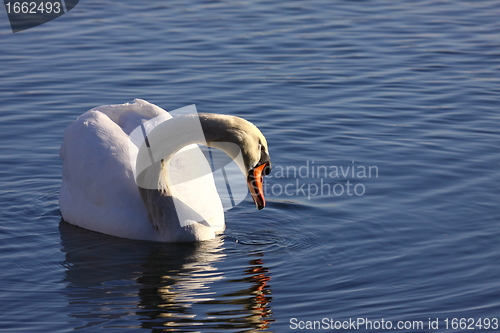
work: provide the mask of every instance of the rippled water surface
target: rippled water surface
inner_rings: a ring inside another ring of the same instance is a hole
[[[500,3],[496,1],[174,1],[155,2],[82,0],[71,12],[44,25],[13,35],[4,11],[0,19],[0,200],[0,330],[8,332],[144,332],[293,331],[295,321],[367,319],[373,321],[404,321],[422,321],[427,332],[429,319],[439,319],[439,328],[445,330],[445,318],[500,318],[500,63]],[[169,110],[195,103],[199,111],[238,115],[255,123],[268,138],[274,169],[266,183],[268,207],[258,212],[249,198],[226,214],[227,230],[221,238],[198,244],[162,244],[121,239],[79,229],[61,221],[57,202],[62,170],[58,152],[66,125],[91,107],[126,102],[139,97]]]

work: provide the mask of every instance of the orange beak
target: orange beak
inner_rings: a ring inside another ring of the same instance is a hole
[[[259,210],[263,209],[266,205],[263,188],[263,172],[266,167],[268,164],[268,162],[256,167],[252,171],[251,169],[247,178],[247,183],[249,190],[256,205]]]

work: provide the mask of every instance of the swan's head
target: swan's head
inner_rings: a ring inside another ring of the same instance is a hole
[[[241,170],[247,178],[247,183],[248,187],[256,206],[259,210],[265,207],[266,203],[264,195],[263,182],[263,177],[271,172],[271,161],[268,148],[267,140],[261,132],[255,125],[244,119],[233,116],[210,114],[199,114],[202,126],[208,145],[212,147],[221,149],[237,162]]]
[[[247,184],[255,204],[259,210],[265,207],[266,204],[264,195],[263,182],[263,177],[270,174],[271,170],[271,162],[267,142],[265,138],[257,127],[250,123],[249,124],[253,126],[253,131],[247,134],[242,151],[242,155],[247,179]]]

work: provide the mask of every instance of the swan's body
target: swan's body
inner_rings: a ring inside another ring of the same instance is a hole
[[[235,159],[237,154],[224,144],[229,142],[238,146],[241,151],[240,169],[248,176],[249,188],[259,209],[265,205],[261,187],[249,185],[256,181],[261,186],[263,168],[270,164],[266,140],[255,126],[240,118],[220,115],[203,114],[198,117],[206,139],[205,143],[189,133],[189,121],[196,115],[173,118],[164,110],[143,100],[136,100],[130,104],[103,106],[87,111],[66,129],[60,153],[63,163],[63,174],[60,195],[60,208],[62,217],[69,223],[94,231],[125,238],[171,242],[182,241],[194,241],[210,239],[224,230],[224,211],[214,183],[209,164],[195,143],[204,143],[225,151]],[[153,143],[168,137],[167,144],[160,150],[164,155],[148,168],[141,164],[150,150],[145,143],[138,146],[132,145],[129,136],[132,132],[147,120],[160,123],[147,136]],[[140,183],[144,176],[153,178],[157,189]]]

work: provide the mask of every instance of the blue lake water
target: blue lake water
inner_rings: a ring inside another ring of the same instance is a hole
[[[409,325],[422,321],[420,332],[429,332],[429,319],[438,320],[439,330],[452,329],[452,318],[466,318],[472,328],[494,328],[494,319],[500,319],[500,21],[499,1],[247,1],[179,1],[155,2],[82,0],[70,13],[43,25],[13,35],[5,12],[0,9],[0,201],[0,330],[7,332],[158,332],[162,331],[201,332],[299,331],[309,321],[366,319],[373,323],[358,328],[374,332],[382,320],[391,322],[393,331],[416,332]],[[57,202],[62,170],[58,152],[66,125],[88,109],[105,104],[121,104],[139,97],[168,110],[195,103],[199,111],[237,115],[254,122],[268,139],[274,170],[266,182],[268,207],[258,212],[249,198],[226,214],[227,231],[220,238],[198,244],[164,244],[120,239],[87,231],[62,222]]]

